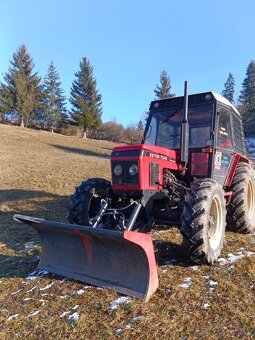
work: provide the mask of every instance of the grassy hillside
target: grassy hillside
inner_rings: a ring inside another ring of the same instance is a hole
[[[240,235],[227,232],[222,258],[213,266],[194,266],[186,262],[180,246],[181,238],[177,229],[154,231],[153,236],[157,241],[157,260],[159,264],[160,287],[148,303],[129,298],[118,300],[122,295],[104,289],[93,287],[74,281],[43,273],[31,274],[37,266],[40,250],[40,243],[36,233],[31,228],[20,225],[12,220],[13,213],[19,213],[61,221],[65,222],[69,196],[82,180],[92,177],[102,177],[110,179],[110,166],[109,157],[114,143],[98,141],[86,141],[73,137],[68,137],[45,132],[0,125],[0,338],[43,339],[64,338],[107,339],[111,338],[138,339],[250,339],[255,338],[255,235]],[[115,300],[121,304],[112,305]]]

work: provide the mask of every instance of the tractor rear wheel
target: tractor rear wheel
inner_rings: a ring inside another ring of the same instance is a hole
[[[78,186],[73,194],[70,199],[68,219],[70,223],[75,224],[81,225],[92,226],[93,224],[92,219],[96,216],[98,212],[101,207],[101,200],[107,196],[108,192],[111,187],[111,182],[101,178],[94,178],[83,182]]]
[[[227,215],[227,228],[232,231],[243,233],[253,232],[255,228],[255,172],[249,164],[244,163],[240,163],[237,168],[232,184],[232,188],[231,189],[233,193],[230,205],[228,206]]]
[[[192,260],[198,263],[213,263],[218,257],[222,250],[226,224],[226,205],[224,197],[224,193],[221,185],[216,181],[212,179],[203,179],[193,183],[191,190],[186,193],[183,212],[181,216],[182,225],[180,230],[183,236],[183,246],[187,251]]]

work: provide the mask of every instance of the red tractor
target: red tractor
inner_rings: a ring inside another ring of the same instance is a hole
[[[70,200],[69,225],[16,215],[15,219],[33,225],[42,235],[44,252],[38,267],[97,285],[103,285],[124,293],[148,299],[157,286],[157,277],[151,236],[145,235],[156,225],[173,225],[178,226],[183,237],[183,248],[196,263],[213,263],[221,253],[226,228],[230,230],[245,233],[252,232],[255,228],[255,173],[249,160],[246,155],[241,116],[235,107],[228,101],[216,93],[210,92],[188,95],[185,82],[185,96],[152,101],[143,139],[141,144],[115,147],[111,155],[112,183],[104,179],[96,178],[82,182],[76,189]],[[64,257],[63,264],[59,264],[60,257]],[[75,270],[74,263],[79,264]]]

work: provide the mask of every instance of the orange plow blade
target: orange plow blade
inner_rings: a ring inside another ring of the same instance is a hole
[[[158,287],[158,277],[152,239],[150,235],[132,231],[115,231],[49,221],[43,219],[20,215],[14,215],[14,220],[27,224],[34,228],[39,234],[43,251],[37,268],[94,285],[108,288],[115,291],[147,301]]]

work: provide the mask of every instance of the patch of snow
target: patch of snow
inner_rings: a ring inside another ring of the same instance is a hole
[[[47,285],[43,288],[40,288],[40,291],[43,291],[48,289],[51,288],[54,283],[53,281],[52,283],[51,283]]]
[[[134,323],[141,320],[142,318],[142,316],[139,316],[135,317],[131,319],[131,323]]]
[[[24,289],[20,289],[16,291],[11,293],[11,295],[15,295],[22,291]]]
[[[83,285],[83,289],[91,289],[95,287],[91,286],[85,285],[84,287]]]
[[[60,296],[60,299],[64,299],[69,297],[69,295],[63,295],[65,296]]]
[[[76,292],[78,295],[82,295],[85,291],[84,289],[81,289]]]
[[[184,279],[184,283],[183,283],[179,285],[178,286],[182,288],[185,288],[186,289],[190,287],[192,283],[192,278],[188,277]]]
[[[122,305],[127,304],[131,302],[131,298],[129,297],[121,297],[115,300],[110,303],[108,308],[111,310],[115,310],[119,308]]]
[[[210,278],[210,275],[207,275],[203,276],[203,278],[208,279]]]
[[[218,285],[218,282],[211,280],[209,280],[209,284],[210,286],[214,286]]]
[[[162,269],[163,273],[166,273],[168,270],[168,266],[164,265],[166,266],[162,266],[162,268],[163,270]]]
[[[255,252],[249,251],[248,252],[247,250],[246,255],[250,257],[251,256],[255,255]]]
[[[254,164],[255,160],[255,139],[253,138],[246,138],[245,140],[246,148],[248,156],[253,162]]]
[[[68,317],[68,321],[71,323],[77,322],[79,318],[79,313],[76,312],[72,314]]]
[[[71,310],[72,312],[76,311],[79,307],[81,305],[75,305]]]
[[[240,259],[244,257],[244,256],[243,254],[237,255],[235,255],[231,253],[228,254],[228,259],[229,263],[233,263]]]
[[[198,270],[198,266],[196,265],[192,266],[187,267],[195,271]]]
[[[137,322],[142,319],[142,316],[138,316],[133,318],[132,318],[129,323],[125,326],[126,329],[130,329],[131,328],[133,323]]]
[[[66,281],[67,280],[66,276],[64,279],[62,279],[60,283],[62,283]]]
[[[209,303],[205,303],[202,307],[203,309],[207,309],[210,305]]]
[[[38,310],[33,313],[28,315],[27,317],[32,317],[38,315],[40,312],[40,310]]]
[[[227,269],[228,271],[229,272],[235,267],[232,265]]]
[[[40,299],[39,302],[48,302],[48,300],[42,299]]]
[[[29,274],[26,278],[28,280],[33,280],[43,277],[43,276],[48,274],[49,272],[45,270],[37,270]]]
[[[20,315],[18,314],[13,314],[15,315],[11,315],[11,316],[7,318],[7,321],[9,321],[13,319],[18,317]]]
[[[219,262],[221,266],[223,266],[227,264],[229,262],[224,258],[218,258],[217,262]]]
[[[224,97],[215,92],[212,91],[212,93],[216,100],[217,100],[231,107],[232,107],[233,110],[241,117],[240,113],[238,111],[234,105],[233,107],[233,104]]]
[[[33,291],[37,286],[32,287],[30,290],[27,291],[28,293]]]
[[[31,300],[33,298],[31,298],[27,297],[29,298],[24,298],[23,301],[26,301],[24,302]]]
[[[117,328],[116,330],[115,328],[115,333],[118,335],[122,333],[122,329],[121,328]]]
[[[70,311],[66,311],[64,312],[58,317],[62,318],[67,315],[70,314]]]

